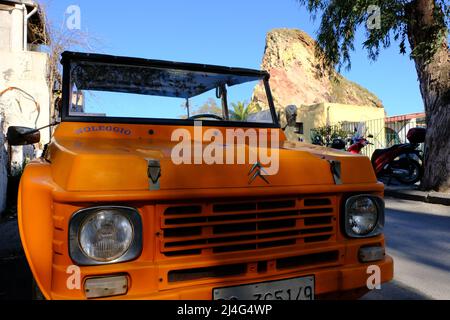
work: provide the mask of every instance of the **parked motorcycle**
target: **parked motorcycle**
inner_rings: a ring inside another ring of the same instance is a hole
[[[403,184],[414,184],[422,178],[423,174],[423,156],[422,151],[418,149],[420,143],[425,141],[426,128],[413,128],[408,131],[407,136],[409,143],[395,145],[389,148],[383,149],[377,149],[373,154],[371,160],[373,167],[378,178],[384,177],[395,178]]]
[[[334,138],[328,137],[330,136],[325,137],[325,142],[321,135],[316,135],[313,139],[312,144],[316,145],[325,146],[329,148],[331,148],[339,150],[346,150],[346,143],[343,139],[339,138]]]
[[[354,154],[359,154],[364,147],[368,145],[373,145],[373,143],[369,142],[366,138],[362,137],[358,137],[360,138],[356,138],[352,139],[353,143],[348,147],[347,151]],[[373,138],[373,135],[368,135],[368,138]]]
[[[344,139],[342,136],[338,136],[331,134],[331,128],[330,132],[323,137],[320,135],[316,135],[313,139],[313,144],[325,146],[331,148],[350,152],[355,154],[359,154],[364,147],[372,143],[363,137],[367,134],[367,129],[364,123],[360,122],[355,126],[354,131],[352,136],[348,136]],[[371,134],[366,138],[374,138]]]
[[[325,142],[321,136],[316,136],[313,140],[312,144],[318,145],[325,146],[329,148],[346,151],[356,154],[359,154],[364,147],[372,143],[366,139],[361,137],[356,137],[350,138],[345,140],[341,138],[335,138],[333,139],[327,138]],[[369,134],[368,138],[373,138],[373,136]]]

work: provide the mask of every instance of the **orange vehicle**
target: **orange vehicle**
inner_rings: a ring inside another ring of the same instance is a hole
[[[393,260],[385,254],[383,184],[378,183],[368,158],[305,143],[288,141],[281,128],[269,87],[269,74],[263,71],[92,54],[65,52],[62,57],[63,77],[61,120],[42,156],[27,165],[21,179],[18,200],[18,218],[22,244],[37,287],[46,299],[282,299],[291,300],[358,297],[366,293],[372,274],[385,283],[393,278]],[[7,136],[11,145],[31,144],[38,142],[38,131],[21,127],[11,127]],[[254,86],[259,86],[265,94],[253,95]]]

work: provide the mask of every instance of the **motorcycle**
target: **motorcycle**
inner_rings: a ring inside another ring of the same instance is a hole
[[[320,135],[318,135],[314,136],[312,140],[312,144],[326,147],[339,150],[346,150],[346,144],[345,140],[339,137],[331,137],[333,136],[329,134],[324,137]]]
[[[372,155],[371,161],[376,174],[378,178],[385,177],[389,178],[389,182],[391,178],[395,178],[400,182],[404,184],[414,184],[419,181],[420,181],[423,175],[423,155],[422,151],[418,149],[420,143],[425,141],[426,128],[413,128],[408,131],[407,136],[409,143],[398,144],[386,149],[377,149]]]
[[[352,137],[345,140],[341,138],[335,138],[331,139],[330,137],[326,137],[326,141],[323,141],[323,139],[320,135],[313,138],[313,144],[318,145],[325,146],[329,148],[350,152],[355,154],[359,154],[364,147],[372,143],[363,137],[357,136]],[[373,138],[373,136],[369,134],[368,138]]]
[[[353,143],[348,147],[347,151],[354,154],[360,154],[361,150],[368,145],[373,145],[373,143],[369,142],[366,138],[362,137],[358,137],[360,138],[353,138],[352,141]],[[373,138],[373,135],[368,135],[368,138]]]

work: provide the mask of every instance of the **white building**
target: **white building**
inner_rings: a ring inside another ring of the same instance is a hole
[[[45,24],[38,4],[31,0],[0,0],[0,130],[0,142],[3,147],[0,154],[0,212],[5,209],[7,177],[9,162],[7,153],[8,149],[5,139],[8,126],[22,126],[34,128],[38,128],[49,124],[50,112],[50,86],[48,82],[48,65],[49,61],[48,54],[38,51],[40,45],[46,44],[46,35]],[[23,147],[13,147],[11,153],[12,173],[20,170],[27,157],[31,158],[50,140],[50,130],[41,130],[42,139],[40,145]]]

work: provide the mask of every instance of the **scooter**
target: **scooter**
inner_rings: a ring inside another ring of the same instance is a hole
[[[366,138],[362,137],[357,138],[351,139],[353,140],[353,144],[352,144],[348,147],[347,151],[354,154],[360,154],[362,149],[366,146],[369,145],[373,145],[373,143],[369,142]],[[368,135],[368,138],[373,138],[373,135]]]
[[[316,136],[313,141],[313,144],[318,145],[325,146],[329,148],[346,151],[356,154],[359,154],[364,147],[372,143],[366,139],[358,136],[351,138],[345,140],[341,138],[335,138],[331,140],[328,136],[325,143],[321,136]],[[373,136],[369,134],[368,138],[373,138]]]
[[[325,146],[329,148],[340,150],[345,150],[346,148],[346,143],[343,139],[339,138],[337,138],[331,139],[329,136],[325,137],[326,141],[319,135],[318,135],[313,138],[312,144],[321,146]]]
[[[404,184],[414,184],[419,181],[420,181],[423,175],[423,155],[422,151],[418,149],[419,144],[425,141],[426,128],[413,128],[408,131],[407,138],[409,143],[395,145],[389,148],[383,149],[377,149],[373,154],[371,160],[373,167],[378,178],[385,177],[389,178],[388,185],[393,177],[395,178],[400,182]]]

